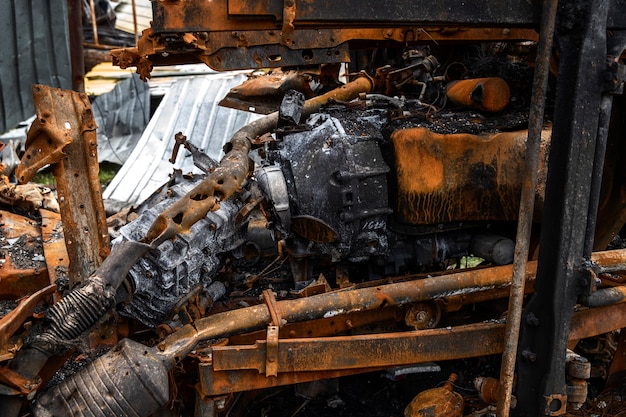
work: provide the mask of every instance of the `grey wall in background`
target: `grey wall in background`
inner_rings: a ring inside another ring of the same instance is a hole
[[[26,119],[34,114],[31,85],[37,83],[67,89],[71,88],[71,74],[68,27],[68,12],[66,0],[0,0],[0,133],[15,127],[19,122]]]

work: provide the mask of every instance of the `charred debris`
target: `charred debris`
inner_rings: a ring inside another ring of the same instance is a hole
[[[545,2],[540,8],[504,2],[478,2],[486,8],[438,15],[451,2],[443,1],[418,16],[399,0],[376,12],[376,25],[367,16],[368,0],[352,15],[347,2],[298,8],[299,1],[269,2],[254,10],[245,2],[154,2],[154,21],[134,48],[113,51],[114,61],[122,67],[136,66],[141,78],[148,79],[153,65],[201,61],[216,69],[271,68],[230,91],[221,104],[264,114],[232,134],[219,163],[196,145],[185,130],[170,138],[174,151],[192,154],[195,172],[176,171],[152,197],[107,217],[98,176],[96,125],[89,100],[83,93],[34,85],[35,116],[18,167],[3,171],[0,199],[0,314],[0,415],[12,416],[345,416],[622,415],[626,349],[625,250],[619,233],[626,220],[624,194],[624,58],[626,21],[620,1]],[[55,193],[29,182],[43,166],[50,166],[57,182]],[[204,29],[209,15],[220,21],[211,31]]]

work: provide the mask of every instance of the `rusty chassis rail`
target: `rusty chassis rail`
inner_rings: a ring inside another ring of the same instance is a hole
[[[436,1],[397,1],[381,3],[374,0],[355,2],[322,3],[308,0],[273,0],[260,3],[220,0],[211,2],[153,1],[153,27],[145,30],[136,47],[112,51],[113,61],[123,68],[134,66],[143,78],[148,78],[153,65],[164,65],[185,62],[203,62],[217,70],[297,66],[316,64],[348,62],[350,44],[357,42],[391,42],[398,44],[417,42],[445,42],[537,40],[535,28],[539,28],[541,4],[539,0],[525,2],[481,0],[468,3],[452,0]],[[612,0],[607,28],[626,28],[626,17],[620,12],[625,6],[624,0]]]
[[[253,345],[216,346],[198,351],[195,356],[199,359],[200,381],[199,394],[205,399],[243,391],[273,387],[327,378],[331,378],[381,370],[398,366],[499,354],[504,351],[505,323],[477,323],[446,328],[370,335],[286,339],[258,341]],[[591,337],[626,327],[626,309],[623,303],[582,310],[574,314],[568,341],[572,344],[583,338]],[[269,360],[276,363],[277,375],[272,376],[267,373]],[[602,318],[613,317],[610,322]],[[276,351],[272,358],[271,349]],[[271,348],[272,342],[277,345]]]
[[[338,291],[307,297],[302,299],[277,301],[274,308],[280,322],[278,325],[335,316],[376,309],[386,306],[403,305],[435,299],[485,292],[492,290],[510,287],[513,265],[503,266],[467,271],[446,275],[354,290]],[[156,354],[172,360],[186,356],[203,340],[221,338],[262,329],[272,322],[272,313],[266,304],[220,313],[197,320],[191,325],[186,325],[158,344]],[[594,253],[592,260],[597,266],[597,273],[616,271],[626,269],[626,249]],[[534,280],[537,262],[529,262],[525,275],[526,282]]]

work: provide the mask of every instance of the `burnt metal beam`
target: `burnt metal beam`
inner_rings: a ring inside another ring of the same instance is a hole
[[[25,153],[16,171],[16,176],[21,183],[30,181],[39,170],[50,163],[57,183],[61,216],[64,226],[65,241],[70,259],[69,275],[70,287],[80,284],[95,271],[108,254],[110,245],[100,182],[98,178],[99,168],[97,154],[96,125],[88,98],[84,93],[54,88],[42,85],[33,85],[33,95],[37,116],[29,130],[25,146]]]
[[[552,138],[535,289],[535,293],[523,312],[518,357],[517,407],[515,413],[519,415],[562,415],[566,408],[565,354],[572,315],[578,297],[590,292],[592,264],[584,251],[591,191],[591,181],[599,120],[603,81],[606,70],[606,33],[609,2],[601,0],[560,1],[558,12],[556,38],[560,53],[560,61]]]
[[[153,65],[202,62],[219,71],[237,69],[314,65],[327,63],[348,62],[347,48],[379,47],[412,43],[443,43],[472,41],[505,42],[537,39],[537,30],[540,24],[541,1],[487,0],[472,1],[446,0],[435,2],[424,0],[366,1],[276,0],[258,2],[215,0],[211,2],[189,0],[185,1],[153,2],[153,20],[151,28],[145,30],[136,47],[112,51],[113,63],[123,68],[135,66],[142,78],[149,78]],[[610,0],[608,23],[610,29],[626,29],[626,0]]]
[[[199,363],[200,383],[198,387],[202,396],[216,396],[249,390],[267,388],[327,378],[331,378],[381,370],[396,366],[502,353],[504,345],[504,325],[497,323],[480,323],[449,328],[384,334],[319,338],[278,339],[277,351],[278,375],[270,378],[266,373],[267,341],[260,341],[253,345],[214,346],[197,352]],[[626,325],[626,310],[623,303],[585,310],[574,314],[569,341],[573,343],[580,339],[598,335]],[[608,316],[614,317],[610,322],[604,319]]]
[[[459,0],[443,0],[435,2],[428,0],[345,0],[341,1],[319,0],[309,1],[293,0],[291,2],[295,7],[294,25],[337,26],[343,27],[371,25],[379,27],[390,24],[495,26],[539,26],[540,19],[541,1],[491,0],[477,0],[470,2]],[[285,5],[284,0],[272,0],[261,2],[252,2],[240,0],[220,1],[208,2],[154,2],[153,7],[155,33],[172,31],[172,22],[179,21],[183,17],[189,31],[215,30],[216,25],[221,25],[216,20],[216,15],[225,13],[229,20],[242,19],[282,22]],[[619,13],[626,4],[623,0],[613,0],[610,6],[613,11],[609,23],[609,27],[624,27],[626,20],[624,13]]]

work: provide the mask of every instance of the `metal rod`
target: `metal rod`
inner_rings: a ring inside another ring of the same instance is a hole
[[[352,312],[373,310],[386,306],[402,305],[457,295],[466,295],[510,286],[513,273],[513,265],[506,265],[497,267],[465,271],[429,278],[418,279],[409,276],[410,281],[346,291],[336,291],[298,299],[277,301],[276,308],[280,317],[290,323],[312,320],[335,315],[342,316]],[[159,354],[167,361],[180,360],[196,347],[197,343],[204,340],[221,338],[262,329],[270,323],[271,316],[266,304],[253,306],[219,313],[196,320],[193,324],[187,325],[172,334],[158,345]],[[602,272],[626,269],[626,249],[594,253],[592,258]],[[522,279],[530,281],[534,280],[537,261],[529,262]]]
[[[136,0],[132,0],[132,11],[133,19],[134,35],[135,45],[137,44],[138,40],[138,30],[137,17],[136,4]]]
[[[83,43],[82,20],[82,2],[79,0],[68,0],[68,17],[69,35],[70,51],[71,67],[72,89],[79,92],[84,92],[84,62]]]
[[[94,0],[90,0],[91,22],[94,40],[95,45],[99,44],[97,28],[96,14]]]
[[[513,275],[508,307],[505,335],[505,341],[501,364],[500,381],[501,386],[498,393],[497,412],[497,417],[508,417],[509,415],[522,310],[528,254],[537,179],[537,171],[543,125],[545,102],[550,66],[550,61],[557,9],[558,0],[544,0],[543,5],[535,71],[534,76],[529,121],[529,125],[524,179],[522,187],[514,258]]]

